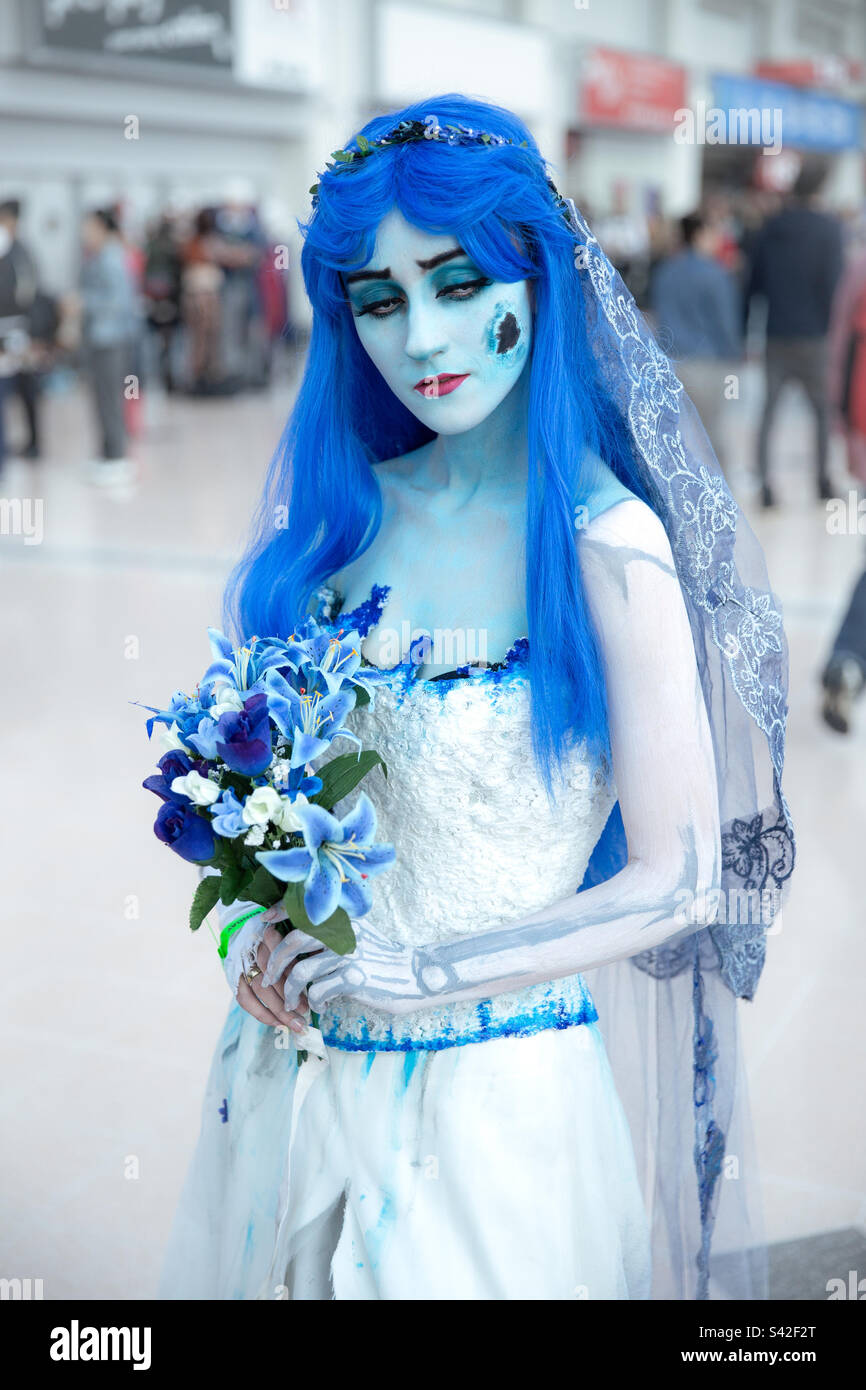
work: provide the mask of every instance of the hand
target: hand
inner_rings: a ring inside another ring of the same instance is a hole
[[[307,1004],[319,1013],[334,999],[342,996],[391,1013],[406,1013],[431,1002],[421,990],[415,971],[415,952],[412,948],[393,943],[361,920],[352,920],[357,942],[353,952],[345,956],[338,955],[311,936],[299,930],[290,931],[271,952],[263,981],[265,987],[280,992],[287,1010],[292,1011]]]
[[[273,917],[263,913],[250,918],[231,940],[225,963],[226,973],[233,988],[238,1003],[257,1020],[275,1027],[288,1027],[295,1033],[302,1033],[309,1023],[309,1007],[305,998],[301,997],[293,1010],[285,1009],[281,993],[265,984],[271,953],[283,941],[273,925]],[[256,964],[260,972],[250,984],[246,978],[246,973]]]

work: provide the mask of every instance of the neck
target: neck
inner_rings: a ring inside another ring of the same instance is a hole
[[[425,469],[425,481],[431,488],[460,495],[464,501],[479,491],[498,491],[513,485],[525,486],[528,464],[528,415],[529,371],[528,364],[516,384],[495,410],[475,427],[457,435],[438,435],[429,446]]]

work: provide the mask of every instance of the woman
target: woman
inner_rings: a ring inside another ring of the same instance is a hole
[[[587,227],[552,187],[532,137],[511,113],[451,95],[372,121],[319,180],[302,261],[315,319],[304,383],[260,505],[257,536],[228,586],[226,618],[238,633],[291,631],[294,615],[310,608],[336,631],[357,631],[365,659],[386,671],[371,706],[353,712],[353,728],[382,753],[389,771],[374,791],[381,833],[398,851],[349,957],[340,958],[295,930],[280,938],[274,911],[249,917],[233,935],[225,966],[237,996],[213,1065],[199,1150],[179,1211],[162,1287],[166,1297],[615,1299],[761,1292],[746,1257],[728,1259],[724,1288],[710,1258],[714,1222],[743,1246],[745,1183],[719,1183],[730,1137],[745,1168],[736,1077],[735,996],[754,992],[770,915],[733,926],[718,910],[733,889],[778,888],[790,872],[793,840],[779,784],[784,726],[784,639],[759,558],[679,387]],[[310,1005],[320,1016],[324,1055],[295,1067],[291,1033],[306,1044]],[[273,529],[292,468],[288,527]]]
[[[215,222],[213,209],[203,209],[196,214],[194,235],[188,239],[183,248],[182,301],[183,318],[189,332],[189,366],[190,390],[195,394],[211,394],[218,391],[222,373],[220,360],[221,294],[224,272],[217,262]]]
[[[128,483],[133,473],[132,465],[126,456],[127,434],[124,406],[124,388],[131,352],[139,324],[136,296],[114,211],[99,209],[87,214],[82,223],[83,260],[79,284],[83,317],[82,342],[89,371],[100,438],[100,455],[91,465],[91,480],[98,484]]]

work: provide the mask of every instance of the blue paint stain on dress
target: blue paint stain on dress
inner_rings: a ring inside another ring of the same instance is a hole
[[[341,1017],[338,1000],[328,1011],[328,1023],[322,1018],[324,1043],[340,1051],[365,1052],[378,1051],[412,1053],[443,1050],[503,1037],[526,1037],[547,1029],[562,1029],[598,1022],[598,1012],[582,977],[574,976],[559,989],[556,982],[546,988],[542,999],[529,1008],[522,1008],[516,1003],[503,1012],[500,999],[494,1012],[492,1000],[479,1001],[471,1016],[473,1023],[462,1022],[458,1028],[448,1022],[448,1009],[442,1011],[443,1017],[436,1020],[436,1032],[421,1031],[413,1027],[411,1015],[390,1021],[386,1030],[371,1031],[368,1020],[363,1016],[348,1019]],[[405,1086],[411,1074],[410,1070],[405,1076]]]
[[[407,1089],[417,1063],[419,1054],[417,1050],[414,1051],[407,1051],[404,1056],[404,1061],[402,1075],[402,1081],[404,1089]]]
[[[418,673],[423,662],[422,646],[426,639],[420,636],[411,645],[408,657],[391,667],[378,669],[398,691],[400,705],[414,687],[423,687],[443,700],[450,690],[463,685],[467,679],[479,679],[495,687],[510,682],[511,677],[524,675],[529,661],[529,638],[523,635],[513,642],[502,661],[493,663],[471,662],[458,667],[453,671],[430,677],[420,677]],[[390,586],[374,584],[367,598],[353,609],[342,612],[342,597],[337,590],[323,585],[317,592],[316,620],[323,626],[342,631],[357,630],[362,638],[366,637],[379,622],[390,592]]]
[[[388,1191],[383,1191],[383,1199],[379,1217],[376,1226],[365,1233],[365,1240],[370,1266],[375,1270],[381,1256],[382,1248],[389,1226],[393,1223],[395,1215],[395,1204],[393,1194]]]

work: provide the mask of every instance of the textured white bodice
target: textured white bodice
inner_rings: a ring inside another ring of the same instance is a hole
[[[510,924],[577,891],[617,795],[609,770],[577,744],[566,761],[564,781],[554,804],[548,798],[532,751],[530,689],[520,644],[515,645],[501,669],[474,668],[458,678],[418,680],[416,667],[404,662],[376,685],[373,703],[351,712],[346,725],[385,760],[388,776],[376,768],[363,782],[379,816],[376,840],[394,843],[397,862],[373,883],[373,906],[364,920],[395,942],[421,946]],[[399,1018],[340,999],[321,1018],[326,1043],[362,1050],[384,1047],[405,1050],[446,1047],[508,1033],[519,1034],[595,1020],[597,1016],[582,976],[575,976],[478,1003],[473,1001],[428,1009]],[[354,794],[336,810],[349,809]]]
[[[373,704],[354,711],[346,725],[384,758],[389,776],[376,769],[363,782],[378,812],[377,839],[394,843],[397,863],[374,881],[373,906],[366,920],[394,941],[424,946],[456,935],[479,932],[517,920],[577,890],[617,795],[607,772],[578,748],[573,751],[556,805],[548,800],[532,751],[528,677],[517,667],[498,674],[479,669],[467,676],[449,681],[415,680],[401,667],[402,674],[377,687]]]

